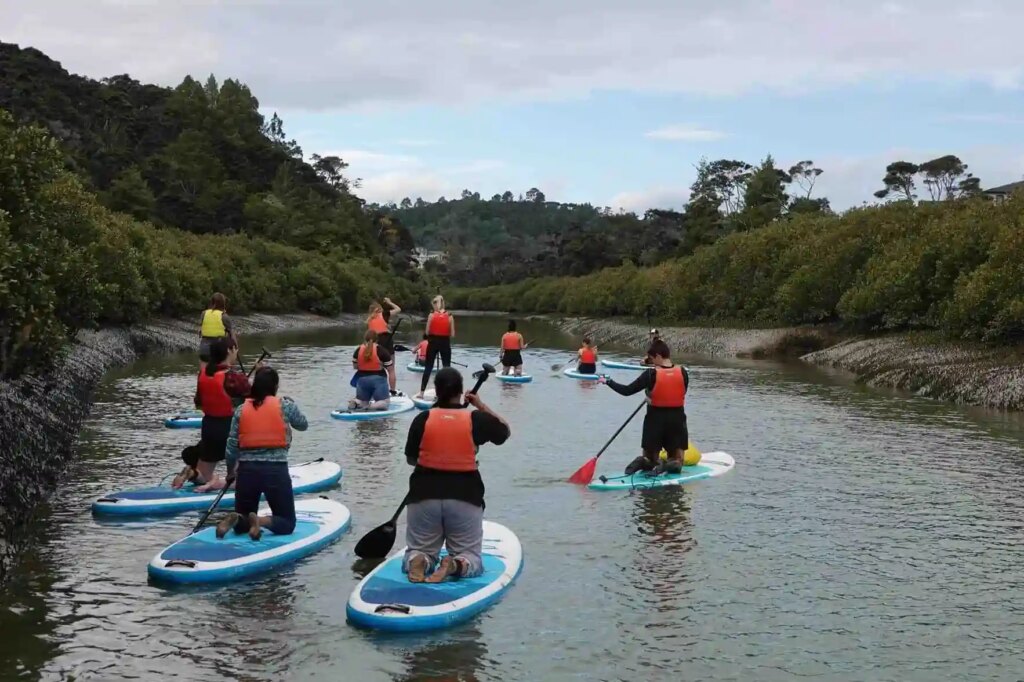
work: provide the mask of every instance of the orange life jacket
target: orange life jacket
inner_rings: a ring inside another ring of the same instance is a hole
[[[424,340],[417,346],[416,353],[417,358],[421,360],[425,360],[427,355],[428,345],[428,341]]]
[[[522,346],[520,333],[516,332],[506,332],[502,338],[502,350],[521,350]]]
[[[420,445],[418,464],[423,467],[443,471],[468,472],[477,470],[476,459],[477,449],[472,437],[472,411],[465,409],[440,408],[435,407],[429,410]]]
[[[446,311],[432,312],[429,317],[427,332],[430,336],[451,337],[451,315]]]
[[[279,399],[274,396],[268,396],[258,408],[253,403],[252,399],[246,399],[239,418],[239,448],[244,449],[283,448],[288,447],[287,434],[287,426],[284,419]]]
[[[653,390],[650,393],[650,405],[654,407],[681,408],[685,405],[686,384],[684,380],[683,369],[680,365],[668,368],[656,367],[656,378]]]
[[[389,333],[389,328],[387,322],[385,321],[382,313],[377,312],[368,320],[368,328],[379,335],[382,334]]]
[[[224,418],[233,416],[235,408],[230,397],[224,388],[224,383],[227,369],[218,369],[213,376],[208,376],[205,369],[199,372],[197,387],[202,411],[207,416]]]
[[[581,364],[596,364],[597,360],[597,354],[593,348],[584,347],[580,349],[579,356]]]
[[[364,344],[359,347],[357,355],[357,370],[361,372],[378,372],[383,369],[383,365],[379,357],[377,344],[373,344],[371,351],[371,355],[369,359],[365,359],[365,351],[367,344]]]

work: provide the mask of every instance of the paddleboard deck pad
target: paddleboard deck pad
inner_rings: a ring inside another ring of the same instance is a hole
[[[122,491],[111,493],[95,501],[92,506],[93,513],[101,515],[139,516],[169,514],[208,508],[220,491],[197,493],[192,491],[193,486],[187,484],[176,491],[168,485]],[[342,477],[341,467],[336,462],[314,461],[288,467],[295,495],[323,490],[335,485]],[[234,491],[229,489],[218,504],[219,509],[233,509]]]
[[[297,522],[293,534],[278,536],[265,529],[260,540],[253,541],[247,533],[237,534],[231,531],[222,539],[217,539],[214,527],[209,527],[175,542],[156,555],[148,565],[148,574],[155,579],[178,583],[205,583],[233,581],[290,563],[314,553],[338,539],[350,526],[351,514],[345,506],[338,502],[324,498],[297,500],[295,504]],[[269,508],[260,508],[260,515],[269,515]]]
[[[201,428],[203,415],[202,411],[186,411],[169,417],[164,420],[164,426],[167,428],[176,429]]]
[[[597,374],[587,374],[581,373],[572,368],[566,368],[563,373],[566,376],[574,379],[588,381],[597,381],[601,375]]]
[[[497,523],[483,521],[483,554],[484,574],[474,578],[448,579],[438,584],[410,583],[402,568],[404,548],[379,565],[358,584],[349,599],[346,611],[349,622],[357,626],[386,631],[408,632],[441,629],[465,622],[500,600],[516,579],[523,567],[523,552],[518,538],[511,530]]]
[[[684,467],[680,474],[665,474],[654,476],[641,472],[630,475],[602,476],[594,480],[587,486],[591,489],[604,491],[613,490],[630,490],[682,485],[723,475],[731,470],[735,465],[734,457],[724,452],[702,453],[701,461],[696,465]]]
[[[338,409],[331,412],[332,418],[344,421],[362,421],[385,418],[413,410],[415,407],[413,400],[409,396],[399,395],[390,398],[389,407],[385,410],[355,410],[351,411]]]
[[[416,407],[421,410],[426,410],[431,408],[436,401],[436,391],[433,389],[429,389],[424,392],[423,398],[419,398],[413,397],[412,399]]]
[[[524,374],[519,376],[496,374],[495,377],[499,381],[512,384],[523,384],[532,382],[533,376]]]

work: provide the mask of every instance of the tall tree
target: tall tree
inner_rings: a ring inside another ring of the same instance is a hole
[[[131,166],[119,174],[113,181],[109,189],[102,197],[104,202],[110,209],[128,214],[140,220],[149,220],[155,204],[154,194],[146,182],[137,166]]]
[[[811,197],[817,178],[823,173],[822,169],[815,167],[813,160],[804,160],[795,164],[788,170],[788,174],[792,182],[796,184],[804,193],[804,197],[808,199]]]
[[[744,189],[752,170],[750,165],[742,161],[722,159],[710,162],[702,158],[697,167],[697,178],[691,186],[691,201],[697,201],[715,205],[728,216],[742,210]]]
[[[920,164],[919,171],[933,201],[951,200],[977,193],[980,189],[980,181],[968,172],[968,167],[956,155],[946,155]]]
[[[884,199],[892,195],[900,195],[900,200],[912,202],[916,199],[916,184],[915,177],[920,169],[919,165],[906,161],[896,161],[886,166],[886,173],[883,179],[884,188],[874,193],[874,196],[880,199]]]
[[[781,218],[788,202],[788,197],[784,186],[792,180],[789,175],[775,166],[773,157],[769,155],[749,175],[744,186],[743,199],[743,209],[738,221],[741,229],[756,229]]]
[[[544,203],[546,199],[544,193],[540,190],[534,187],[530,189],[526,192],[526,201],[534,203]]]

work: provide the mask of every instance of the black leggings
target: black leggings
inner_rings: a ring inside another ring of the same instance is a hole
[[[421,382],[421,392],[425,391],[429,383],[430,377],[437,358],[440,357],[442,365],[446,368],[451,366],[451,344],[450,337],[436,336],[428,336],[428,343],[427,354],[424,364],[425,370]]]

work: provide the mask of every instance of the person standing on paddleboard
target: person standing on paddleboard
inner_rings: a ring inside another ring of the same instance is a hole
[[[440,582],[449,576],[474,578],[483,572],[482,562],[484,487],[476,462],[477,448],[484,443],[504,444],[510,436],[510,429],[506,421],[487,407],[476,394],[465,394],[466,402],[477,409],[470,412],[462,402],[463,382],[461,374],[453,368],[444,368],[437,373],[434,384],[437,397],[435,406],[417,416],[411,424],[405,448],[407,462],[415,468],[409,479],[407,518],[407,548],[403,564],[410,582]],[[440,549],[447,546],[448,554],[438,565]]]
[[[253,540],[259,540],[264,526],[276,535],[288,535],[294,531],[296,520],[294,496],[288,466],[288,458],[293,430],[306,431],[309,422],[296,404],[288,397],[278,399],[279,376],[273,368],[263,367],[255,373],[249,398],[235,410],[227,443],[226,456],[229,470],[236,471],[234,511],[226,515],[216,526],[216,537],[223,538],[232,528],[236,534],[248,533]],[[271,511],[271,516],[258,517],[257,513],[261,497],[265,497]]]
[[[605,384],[621,395],[630,396],[642,391],[647,391],[648,405],[643,427],[642,446],[643,454],[634,459],[625,469],[625,475],[631,475],[639,471],[647,471],[656,474],[681,472],[688,443],[688,433],[685,409],[685,398],[690,377],[684,367],[671,363],[669,346],[659,338],[650,345],[647,356],[652,367],[646,370],[631,384],[624,385],[606,377],[599,379],[600,383]],[[659,463],[659,454],[664,448],[669,456],[664,463]]]
[[[210,344],[218,339],[225,338],[229,339],[237,347],[237,341],[232,326],[232,322],[226,313],[227,300],[225,294],[217,292],[211,298],[209,308],[204,311],[200,320],[201,329],[200,334],[199,355],[201,362],[206,363],[210,360],[209,352]]]
[[[582,346],[578,352],[577,372],[581,374],[595,374],[598,360],[597,346],[593,346],[592,341],[588,336],[582,339]]]
[[[527,346],[522,334],[517,331],[517,324],[515,320],[509,320],[508,325],[508,331],[502,336],[501,343],[501,363],[503,366],[503,370],[502,374],[506,376],[510,374],[514,371],[515,376],[522,376],[522,371],[523,361],[521,351]]]
[[[393,356],[377,342],[378,335],[372,330],[368,330],[365,335],[363,344],[358,347],[353,354],[352,364],[356,372],[356,398],[349,402],[349,409],[387,410],[390,404],[390,393],[388,383],[388,371],[393,365]]]
[[[416,397],[421,399],[429,383],[434,364],[439,356],[444,369],[451,366],[451,341],[455,334],[455,320],[445,308],[445,302],[443,296],[437,295],[432,300],[433,311],[428,315],[426,329],[428,344],[427,355],[420,390]]]
[[[389,297],[384,297],[383,301],[389,308],[384,308],[375,301],[370,305],[369,316],[367,320],[368,330],[376,332],[377,336],[377,343],[392,356],[394,355],[393,331],[389,324],[392,316],[401,313],[401,308],[392,302]],[[397,375],[393,364],[387,367],[388,384],[391,395],[396,395]]]
[[[214,486],[216,465],[225,459],[225,451],[231,422],[235,409],[249,393],[250,385],[246,375],[234,368],[237,361],[237,347],[229,338],[219,338],[210,343],[207,365],[199,372],[194,400],[195,407],[203,411],[200,444],[187,447],[181,452],[186,468],[172,480],[172,488],[179,489],[186,481],[197,484],[196,492],[204,492]]]
[[[656,341],[661,339],[659,330],[656,328],[651,328],[649,334],[648,347]],[[644,365],[651,365],[651,361],[650,356],[646,355],[640,359],[640,363]]]

